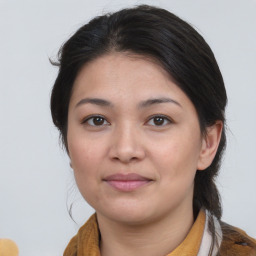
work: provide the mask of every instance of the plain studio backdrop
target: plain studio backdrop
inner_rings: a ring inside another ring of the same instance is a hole
[[[48,256],[61,255],[68,242],[93,211],[83,200],[76,188],[68,157],[60,147],[58,140],[58,134],[51,121],[49,102],[51,90],[58,70],[50,64],[48,58],[54,58],[61,44],[81,26],[96,15],[140,4],[150,4],[168,9],[195,26],[209,44],[215,54],[224,78],[229,100],[227,111],[228,137],[228,145],[218,181],[218,186],[222,195],[223,207],[223,220],[247,231],[249,235],[256,237],[256,110],[256,0],[169,0],[156,1],[110,0],[41,0],[37,1],[27,0],[0,0],[0,137],[0,238],[12,238],[20,247],[20,256]],[[67,208],[73,202],[73,215],[77,224],[69,217]]]

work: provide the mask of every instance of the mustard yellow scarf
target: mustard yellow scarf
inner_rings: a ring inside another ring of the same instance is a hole
[[[72,238],[67,247],[64,253],[64,256],[100,256],[99,241],[99,231],[97,222],[96,213],[90,217],[90,218],[80,229],[75,237]],[[189,256],[206,255],[206,250],[208,253],[210,246],[210,242],[207,242],[207,235],[205,235],[206,229],[207,215],[205,211],[201,210],[198,215],[197,218],[185,240],[173,251],[166,256],[172,256],[189,255]],[[204,249],[201,245],[202,239],[204,239]]]

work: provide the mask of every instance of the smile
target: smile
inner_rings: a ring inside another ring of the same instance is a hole
[[[129,173],[131,174],[116,174],[108,176],[104,179],[102,180],[104,181],[109,185],[114,188],[120,191],[127,192],[133,191],[142,187],[152,182],[152,180],[148,178],[144,177],[134,173]]]

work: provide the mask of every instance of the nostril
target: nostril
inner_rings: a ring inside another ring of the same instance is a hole
[[[122,156],[116,156],[112,158],[114,161],[129,162],[137,161],[139,159],[136,157]]]

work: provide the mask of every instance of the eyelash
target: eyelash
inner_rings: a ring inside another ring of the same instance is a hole
[[[152,121],[156,118],[160,118],[163,119],[163,120],[165,124],[161,125],[151,125],[153,126],[160,127],[167,126],[165,125],[170,124],[174,122],[168,117],[164,115],[160,114],[156,114],[152,116],[148,119],[147,124],[151,119]]]
[[[89,124],[90,119],[93,123],[93,120],[97,118],[101,118],[103,121],[104,122],[106,121],[108,126],[109,125],[111,124],[106,120],[107,119],[103,116],[99,115],[92,115],[88,117],[83,120],[82,120],[81,124],[88,124],[88,125],[96,127],[97,126],[102,126],[107,124],[100,125],[97,125]]]
[[[86,124],[90,126],[97,127],[97,126],[99,127],[107,125],[111,125],[110,124],[106,119],[104,116],[98,115],[92,115],[86,118],[87,119],[82,120],[81,124]],[[151,116],[146,123],[149,123],[152,119],[153,123],[155,118],[159,118],[163,120],[164,124],[157,125],[155,124],[151,124],[151,126],[162,127],[172,123],[174,122],[168,117],[164,115],[160,114],[156,114],[156,115]],[[92,122],[97,118],[98,118],[102,119],[103,123],[104,124],[97,125],[88,123],[90,122],[88,121],[92,121]],[[107,124],[105,123],[106,121],[107,123]]]

